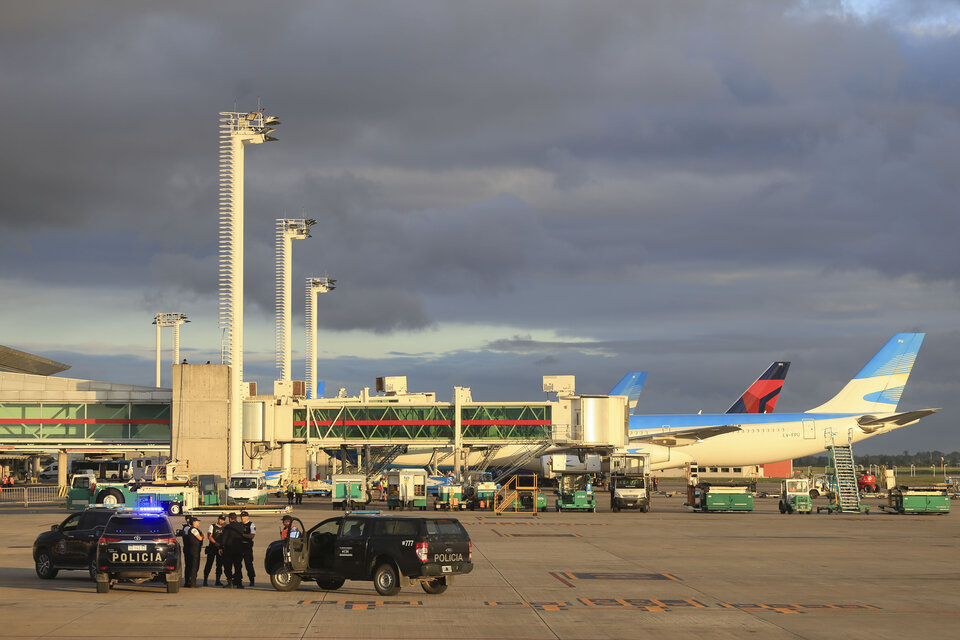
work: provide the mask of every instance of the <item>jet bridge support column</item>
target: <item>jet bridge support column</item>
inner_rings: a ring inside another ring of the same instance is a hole
[[[462,456],[463,452],[462,423],[462,404],[472,402],[472,396],[470,388],[464,387],[454,387],[454,422],[455,430],[454,434],[455,438],[454,445],[454,479],[459,483],[462,479]]]

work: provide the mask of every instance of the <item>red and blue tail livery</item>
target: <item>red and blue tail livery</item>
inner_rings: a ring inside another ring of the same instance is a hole
[[[769,367],[741,396],[726,412],[727,414],[740,413],[773,413],[790,366],[790,362],[774,362]]]

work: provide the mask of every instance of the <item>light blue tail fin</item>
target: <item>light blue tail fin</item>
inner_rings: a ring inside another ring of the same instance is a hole
[[[892,337],[887,343],[867,364],[836,396],[826,403],[807,413],[884,413],[895,412],[906,383],[925,335],[921,333],[901,333]]]
[[[615,385],[608,395],[618,395],[627,396],[628,400],[629,409],[633,410],[636,406],[648,372],[630,372],[622,378],[620,382]]]

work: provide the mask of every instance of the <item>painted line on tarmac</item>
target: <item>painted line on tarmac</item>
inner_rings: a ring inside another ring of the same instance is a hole
[[[572,581],[583,580],[625,580],[629,581],[646,580],[668,580],[678,582],[683,582],[680,578],[668,573],[613,572],[548,572],[563,583],[564,581],[560,576]],[[569,586],[574,586],[573,584],[565,583]]]
[[[299,600],[298,605],[333,607],[344,610],[366,611],[411,608],[444,609],[530,609],[535,611],[556,612],[589,609],[595,611],[632,610],[654,613],[694,612],[699,613],[767,613],[785,615],[797,615],[813,613],[940,614],[958,615],[958,611],[908,611],[886,610],[875,605],[858,603],[747,603],[709,602],[692,599],[622,598],[579,598],[569,601],[484,601],[480,603],[426,604],[420,600]]]
[[[513,538],[543,538],[547,537],[552,538],[582,538],[582,534],[572,533],[502,533],[494,529],[490,530],[500,537]]]

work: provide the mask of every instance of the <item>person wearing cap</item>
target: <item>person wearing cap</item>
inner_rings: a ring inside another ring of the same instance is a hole
[[[208,586],[208,578],[215,562],[216,568],[215,574],[216,578],[215,586],[222,586],[221,577],[223,573],[223,564],[221,552],[221,538],[226,519],[225,514],[221,514],[217,517],[217,521],[208,527],[207,534],[206,561],[203,574],[203,586]]]
[[[236,513],[231,512],[228,516],[228,524],[224,526],[221,535],[221,553],[224,571],[227,580],[224,586],[228,588],[243,588],[242,577],[242,561],[243,553],[242,549],[244,530],[242,524],[238,522]]]
[[[188,526],[184,527],[183,534],[184,576],[184,587],[188,588],[197,587],[196,582],[200,559],[200,554],[203,541],[203,536],[198,527],[200,520],[195,517],[188,517]]]
[[[240,513],[243,532],[243,537],[242,556],[250,586],[255,586],[255,575],[253,555],[253,550],[254,540],[256,533],[256,527],[254,523],[250,521],[248,512],[244,510]]]
[[[299,538],[301,534],[299,528],[294,525],[292,517],[289,515],[285,515],[281,518],[282,524],[281,533],[281,539],[284,540],[288,538]]]

